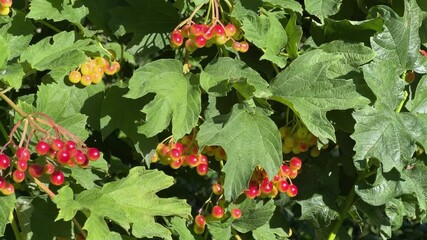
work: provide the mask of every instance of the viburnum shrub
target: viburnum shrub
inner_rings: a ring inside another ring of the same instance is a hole
[[[425,235],[427,183],[426,149],[427,140],[427,4],[420,0],[391,1],[375,0],[344,1],[340,0],[258,0],[184,0],[178,1],[142,0],[109,1],[101,0],[40,0],[20,1],[0,0],[0,239],[53,239],[57,240],[144,239],[423,239]]]

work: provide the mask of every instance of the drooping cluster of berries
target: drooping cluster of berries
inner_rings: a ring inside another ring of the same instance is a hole
[[[83,168],[88,167],[90,161],[97,161],[100,157],[100,151],[95,148],[89,148],[80,140],[75,136],[60,126],[55,124],[50,117],[40,113],[33,113],[17,123],[10,134],[10,140],[0,151],[0,191],[5,195],[11,195],[14,191],[14,187],[12,183],[20,183],[24,181],[26,177],[30,178],[41,178],[45,176],[49,178],[51,184],[59,186],[63,184],[65,179],[64,173],[60,169],[64,167],[72,167],[77,166]],[[31,126],[29,131],[26,126],[18,146],[14,140],[14,134],[23,122],[27,126]],[[10,145],[17,149],[15,154],[9,156],[3,152]],[[40,122],[50,127],[48,130],[40,127]],[[36,145],[32,144],[34,137],[36,141]]]
[[[10,9],[12,5],[13,1],[14,0],[0,0],[0,16],[5,16],[9,14],[10,13]]]
[[[205,230],[206,223],[212,221],[220,221],[227,219],[231,216],[234,219],[239,219],[242,215],[242,211],[237,207],[229,207],[230,211],[230,215],[227,214],[227,209],[219,205],[214,205],[211,210],[211,213],[207,216],[206,217],[200,213],[194,217],[194,225],[193,229],[195,234],[202,234]]]
[[[289,165],[285,164],[282,165],[279,171],[279,173],[274,176],[273,180],[269,180],[268,176],[264,169],[257,167],[253,173],[247,190],[244,190],[246,197],[252,199],[256,197],[273,198],[277,196],[279,192],[286,193],[287,196],[292,197],[296,196],[298,192],[297,186],[292,183],[292,179],[296,178],[300,169],[301,169],[302,163],[301,159],[297,157],[294,157],[289,160]]]
[[[188,166],[191,168],[196,168],[198,174],[202,176],[206,175],[209,169],[209,164],[207,156],[203,154],[199,154],[199,148],[195,139],[193,135],[186,135],[180,140],[176,142],[170,140],[167,144],[163,143],[159,143],[156,149],[156,153],[151,157],[151,162],[158,162],[163,165],[168,165],[174,169],[178,169],[182,166]],[[226,158],[224,150],[218,147],[212,147],[205,151],[207,155],[208,154],[212,156],[214,155],[217,160],[222,160]]]
[[[82,64],[78,69],[71,71],[68,77],[69,81],[75,84],[80,83],[84,86],[88,86],[92,84],[96,84],[102,81],[104,74],[109,75],[113,75],[120,70],[120,64],[116,61],[110,62],[106,59],[102,57],[96,57],[95,59],[91,59],[87,62]]]
[[[282,138],[282,151],[284,154],[288,154],[292,152],[293,154],[297,154],[306,152],[310,150],[310,154],[312,157],[316,157],[320,155],[320,151],[317,147],[317,137],[310,132],[306,127],[302,126],[298,127],[294,126],[283,127],[279,128],[280,133]]]
[[[205,24],[201,24],[193,23],[186,24],[179,29],[175,29],[170,35],[170,43],[173,48],[180,48],[183,44],[188,52],[192,52],[199,48],[208,47],[212,46],[214,44],[218,45],[222,45],[226,44],[231,47],[236,51],[244,53],[248,51],[249,47],[248,43],[245,41],[238,42],[242,37],[240,30],[238,30],[234,24],[230,23],[224,26],[221,22],[217,21],[209,25]]]

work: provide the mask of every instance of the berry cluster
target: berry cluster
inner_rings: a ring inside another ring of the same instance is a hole
[[[260,168],[256,168],[250,180],[248,189],[244,191],[246,197],[252,199],[256,197],[268,197],[273,198],[277,196],[279,192],[288,194],[286,196],[292,197],[296,196],[298,192],[297,186],[293,184],[291,179],[296,178],[300,169],[301,169],[302,163],[301,159],[297,157],[292,157],[289,162],[289,165],[283,164],[280,169],[278,174],[274,176],[272,181],[269,180],[266,173],[264,169]]]
[[[284,154],[288,154],[292,152],[293,154],[297,154],[306,152],[310,149],[310,154],[312,157],[316,157],[320,155],[320,151],[317,147],[317,137],[312,134],[307,128],[303,126],[299,127],[291,127],[281,127],[279,130],[283,141],[282,146],[282,151]]]
[[[241,39],[242,35],[238,29],[236,28],[234,24],[230,23],[224,26],[221,22],[217,21],[214,23],[209,24],[211,25],[193,23],[191,22],[181,27],[183,28],[175,29],[170,35],[170,43],[173,48],[178,48],[184,44],[185,48],[190,52],[192,52],[199,48],[208,47],[212,46],[214,44],[218,45],[222,45],[226,44],[230,46],[235,50],[244,53],[248,51],[249,47],[248,43],[245,41],[238,42],[237,40]]]
[[[17,123],[10,134],[10,140],[0,151],[0,190],[5,196],[14,193],[14,187],[8,178],[10,178],[16,183],[20,183],[24,181],[27,173],[31,178],[40,178],[47,175],[51,184],[59,186],[64,183],[65,177],[60,168],[78,166],[83,168],[87,167],[90,161],[97,161],[100,157],[100,153],[98,149],[94,148],[89,148],[80,140],[75,136],[60,126],[55,124],[51,118],[41,113],[33,113]],[[14,141],[14,134],[24,121],[24,132],[18,145]],[[15,154],[10,156],[6,155],[4,151],[8,145],[12,145],[16,150]],[[39,127],[40,122],[50,127],[47,129]],[[37,140],[35,145],[32,144],[33,136]],[[31,126],[29,132],[26,132],[29,126]],[[32,152],[36,157],[32,158]]]
[[[10,9],[12,5],[13,0],[0,0],[0,16],[5,16],[9,14],[10,13]]]
[[[80,82],[83,86],[88,86],[92,84],[96,84],[100,82],[104,76],[104,74],[109,75],[113,75],[120,70],[120,64],[116,61],[110,62],[106,59],[102,57],[97,57],[94,59],[90,59],[88,62],[84,63],[76,70],[71,71],[68,76],[69,82],[76,84]]]
[[[212,207],[211,212],[207,217],[201,214],[200,210],[199,213],[194,219],[194,227],[193,229],[196,234],[201,234],[205,231],[205,227],[206,223],[210,221],[223,220],[224,218],[228,218],[228,216],[225,208],[219,205],[216,205]],[[239,219],[242,215],[242,211],[237,207],[230,207],[231,211],[230,212],[231,217],[234,219]]]

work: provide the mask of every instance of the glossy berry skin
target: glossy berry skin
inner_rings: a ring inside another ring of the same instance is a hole
[[[237,32],[236,27],[232,24],[230,23],[226,25],[225,28],[225,34],[229,37],[233,37],[236,33]]]
[[[27,161],[23,160],[20,160],[16,162],[16,169],[20,170],[21,171],[26,171],[28,167],[28,165]]]
[[[244,41],[240,42],[240,44],[241,48],[240,46],[240,52],[245,53],[247,52],[249,48],[249,44],[245,41]]]
[[[76,148],[76,143],[70,140],[68,140],[64,145],[66,150],[70,151]]]
[[[212,212],[212,216],[217,219],[219,219],[223,217],[224,213],[224,209],[220,206],[217,205],[213,207]]]
[[[0,154],[0,170],[4,170],[8,168],[10,165],[10,160],[8,156],[4,154]]]
[[[88,86],[92,84],[92,79],[91,75],[83,75],[80,81],[80,83],[84,86]],[[105,73],[106,71],[106,74],[108,74],[106,69]]]
[[[66,164],[68,163],[70,159],[70,155],[69,151],[65,150],[61,150],[56,153],[56,159],[58,163],[62,164]]]
[[[223,189],[221,185],[222,184],[216,183],[215,182],[212,186],[212,192],[216,195],[221,195],[223,193]]]
[[[28,149],[27,149],[23,147],[19,147],[16,152],[16,156],[18,161],[28,161],[30,159],[31,155],[31,154]]]
[[[173,31],[171,34],[170,38],[171,44],[174,47],[180,47],[183,43],[184,39],[181,33],[182,32],[177,31]]]
[[[55,170],[55,166],[51,163],[47,163],[43,168],[43,172],[48,175],[51,175]]]
[[[74,162],[79,165],[82,165],[86,163],[87,159],[85,155],[81,152],[77,153],[73,158]]]
[[[203,25],[199,24],[193,24],[190,28],[190,34],[195,37],[198,36],[200,36],[204,34],[204,29]]]
[[[57,151],[62,150],[62,149],[64,146],[64,142],[60,139],[54,139],[51,144],[51,148],[55,151]]]
[[[169,150],[168,154],[169,158],[173,161],[177,161],[179,160],[181,156],[181,152],[177,149],[173,148],[174,149]]]
[[[214,35],[218,37],[220,36],[224,36],[225,35],[225,31],[223,27],[220,25],[216,25],[212,28],[214,29],[212,30]]]
[[[14,182],[18,183],[22,182],[25,178],[25,172],[17,170],[15,170],[12,175],[12,177],[14,181]]]
[[[59,186],[63,184],[65,179],[64,176],[64,174],[60,171],[56,171],[52,173],[50,177],[50,182],[54,185]]]
[[[203,176],[207,174],[208,170],[208,165],[206,164],[199,164],[197,167],[197,173],[201,176]]]
[[[233,210],[232,208],[231,215],[234,219],[239,219],[242,215],[242,213],[240,209],[238,208],[234,208]]]
[[[289,186],[288,182],[286,180],[282,180],[277,183],[277,187],[278,191],[283,193],[287,192],[287,190]]]
[[[6,184],[6,181],[3,176],[0,176],[0,191],[5,188]]]
[[[75,84],[79,82],[80,82],[82,76],[80,72],[75,70],[73,72],[72,70],[68,76],[68,78],[70,82]]]
[[[184,160],[180,158],[181,159],[176,160],[178,161],[173,161],[169,164],[172,169],[179,169],[182,165],[184,161]]]
[[[50,148],[50,146],[47,142],[43,141],[39,141],[36,145],[35,149],[36,153],[40,156],[46,155],[48,152]]]
[[[192,168],[196,167],[199,163],[199,159],[194,155],[189,155],[186,159],[188,166],[190,166]]]
[[[207,41],[205,37],[203,36],[197,36],[195,39],[195,45],[197,48],[201,48],[205,47]]]
[[[30,175],[31,176],[37,178],[41,177],[44,171],[43,166],[42,166],[38,164],[33,164],[28,167],[28,172]]]
[[[89,148],[87,154],[87,158],[91,161],[95,161],[99,159],[100,157],[100,151],[96,148]]]
[[[11,183],[7,182],[5,186],[1,191],[4,195],[11,195],[15,191],[14,187]]]
[[[254,182],[255,183],[251,183],[248,189],[245,193],[247,198],[252,199],[260,195],[261,191],[258,184]]]
[[[13,1],[11,0],[0,0],[0,5],[4,7],[8,7],[8,8],[12,6]]]
[[[286,194],[290,197],[295,197],[298,193],[298,189],[295,185],[291,184],[288,187],[287,192],[286,190]]]
[[[199,214],[199,216],[198,214],[195,218],[195,225],[199,226],[200,227],[204,227],[206,223],[206,220],[204,216]]]
[[[301,159],[297,157],[293,157],[292,159],[291,157],[290,164],[290,168],[293,170],[297,170],[301,169],[302,163]]]
[[[264,178],[260,188],[262,192],[263,193],[267,194],[271,192],[273,188],[273,184],[268,178]]]
[[[284,177],[288,177],[291,172],[291,168],[287,165],[282,165],[280,171],[280,175]]]

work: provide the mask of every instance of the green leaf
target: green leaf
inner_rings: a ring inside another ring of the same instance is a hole
[[[145,237],[151,238],[156,236],[168,239],[171,239],[171,234],[168,229],[155,222],[155,216],[173,216],[188,217],[191,210],[189,205],[183,200],[172,198],[159,198],[156,193],[171,186],[175,180],[162,172],[155,170],[146,170],[142,167],[135,167],[130,170],[128,177],[116,181],[105,184],[101,189],[94,189],[86,190],[80,193],[74,198],[72,189],[67,186],[60,189],[57,196],[53,199],[60,211],[57,219],[71,220],[75,215],[77,211],[84,211],[88,213],[88,218],[83,228],[88,231],[88,240],[104,239],[115,239],[116,233],[110,232],[104,218],[112,220],[128,231],[132,225],[132,234],[136,237],[140,238]]]
[[[6,40],[3,36],[0,35],[0,69],[4,67],[5,66],[7,61],[9,57],[9,53],[8,44]]]
[[[200,83],[202,88],[212,96],[225,96],[231,89],[231,87],[236,87],[238,83],[248,84],[254,88],[253,96],[260,98],[266,98],[272,95],[268,87],[268,83],[262,78],[258,72],[247,66],[244,62],[226,57],[222,57],[207,65],[200,75]]]
[[[263,0],[264,3],[268,3],[274,6],[283,8],[284,9],[289,9],[295,12],[302,14],[303,10],[303,9],[300,3],[294,0]]]
[[[88,168],[84,169],[76,167],[72,167],[71,169],[70,167],[71,173],[71,177],[75,179],[77,184],[81,185],[83,188],[87,189],[91,189],[97,186],[95,183],[96,180],[100,180],[101,178],[92,172],[92,170]]]
[[[314,194],[313,196],[308,199],[300,200],[298,202],[299,205],[301,205],[301,217],[298,219],[310,221],[316,228],[323,228],[330,225],[333,220],[339,217],[339,213],[336,210],[332,209],[326,204],[323,196],[318,194]]]
[[[129,98],[136,99],[144,96],[149,93],[155,93],[156,95],[150,103],[144,106],[142,110],[146,115],[145,123],[139,127],[139,132],[149,137],[153,136],[167,128],[170,122],[172,122],[172,133],[175,139],[179,139],[189,132],[196,125],[201,109],[201,100],[199,87],[197,82],[189,75],[182,74],[183,65],[179,60],[167,59],[162,59],[147,64],[135,71],[133,76],[129,81],[129,92],[124,96]]]
[[[64,0],[60,1],[52,0],[32,0],[30,6],[30,11],[26,16],[35,20],[50,19],[56,22],[67,20],[68,21],[81,26],[82,21],[90,11],[79,1],[74,1]]]
[[[412,69],[416,69],[418,67],[416,63],[420,56],[419,49],[420,51],[420,44],[419,29],[421,25],[421,12],[415,0],[411,0],[409,1],[404,1],[405,5],[405,9],[403,17],[401,17],[390,8],[385,6],[381,6],[371,9],[371,13],[374,17],[381,16],[384,20],[384,31],[378,34],[371,39],[371,45],[373,50],[378,53],[378,58],[384,60],[389,60],[393,62],[398,66],[398,70],[401,71]]]
[[[47,37],[33,45],[29,46],[21,55],[21,61],[27,61],[35,69],[40,71],[47,70],[52,70],[51,75],[55,76],[53,80],[60,80],[56,78],[62,78],[72,69],[85,62],[87,58],[82,49],[90,43],[89,39],[75,41],[76,37],[74,32],[62,32],[51,37]]]
[[[223,223],[216,221],[212,221],[207,223],[207,227],[209,231],[209,232],[214,240],[226,240],[231,239],[232,235],[231,230],[231,225],[227,222]]]
[[[242,216],[238,219],[233,222],[232,225],[237,231],[244,233],[255,230],[264,225],[271,219],[274,213],[275,207],[273,199],[269,201],[264,204],[262,201],[256,203],[256,201],[252,199],[246,199],[245,201],[237,205],[242,212]]]
[[[6,66],[4,70],[0,69],[0,80],[4,83],[16,89],[20,88],[22,84],[22,80],[25,74],[20,64],[16,63],[14,63]]]
[[[407,163],[411,158],[416,149],[415,143],[419,138],[419,136],[424,134],[423,129],[420,129],[423,123],[413,115],[408,113],[398,113],[388,110],[379,110],[369,107],[367,107],[359,111],[354,112],[352,116],[356,119],[355,131],[351,136],[356,142],[354,149],[356,153],[354,157],[357,166],[361,167],[359,163],[361,159],[374,158],[378,159],[382,164],[385,172],[389,171],[394,167],[400,171]]]
[[[259,165],[263,167],[271,179],[277,173],[282,161],[281,143],[280,136],[276,125],[262,110],[257,109],[253,112],[249,112],[244,109],[242,105],[234,105],[230,114],[217,116],[206,120],[201,126],[197,138],[201,150],[205,145],[219,145],[224,149],[227,155],[227,161],[222,170],[226,175],[224,185],[224,194],[227,201],[234,199],[246,188],[255,167]],[[233,141],[238,138],[240,141]]]
[[[419,82],[417,86],[414,99],[411,102],[410,106],[408,107],[411,112],[415,113],[426,114],[427,112],[427,75],[424,75]]]
[[[142,1],[138,0],[127,0],[130,6],[120,6],[112,9],[111,15],[111,19],[109,23],[110,27],[117,36],[122,36],[129,33],[134,33],[134,34],[127,47],[129,51],[133,54],[139,53],[141,51],[147,51],[151,49],[155,51],[162,49],[169,44],[169,34],[173,28],[178,25],[180,17],[177,10],[172,5],[164,1],[150,0],[146,0]]]
[[[271,61],[277,65],[282,68],[286,65],[286,57],[279,55],[282,49],[286,46],[287,42],[287,35],[285,30],[278,19],[274,14],[268,12],[263,15],[259,16],[254,13],[246,16],[242,21],[242,28],[245,33],[245,38],[251,42],[252,42],[259,48],[263,50],[264,54],[259,58]]]
[[[4,236],[4,232],[7,224],[9,224],[9,219],[15,207],[16,197],[15,199],[15,194],[11,194],[13,195],[5,196],[0,196],[0,207],[1,205],[0,212],[0,236]]]
[[[253,236],[255,240],[266,240],[281,239],[285,239],[290,236],[282,229],[284,228],[271,228],[269,224],[266,224],[262,226],[254,230],[253,229],[252,236]]]
[[[356,87],[351,80],[341,79],[329,79],[327,76],[327,71],[330,66],[337,61],[341,60],[342,56],[326,53],[320,50],[315,50],[303,54],[290,64],[288,68],[278,74],[271,86],[273,94],[273,99],[289,106],[295,110],[309,130],[316,136],[336,140],[333,126],[326,117],[326,113],[331,110],[341,110],[361,107],[369,102],[369,101],[356,92]]]
[[[303,33],[302,31],[302,27],[296,24],[297,16],[295,13],[292,13],[290,18],[287,24],[285,29],[286,33],[288,36],[288,41],[286,47],[286,51],[292,59],[298,57],[299,53],[298,53],[300,41]]]
[[[376,107],[378,104],[386,106],[390,110],[395,110],[404,97],[404,90],[405,84],[403,80],[399,77],[399,73],[394,62],[388,60],[386,61],[374,61],[367,65],[363,66],[363,72],[364,78],[366,82],[369,87],[373,92],[377,98],[375,103]]]
[[[312,15],[318,17],[322,23],[324,19],[328,17],[337,13],[338,12],[342,2],[342,0],[304,0],[305,8],[306,11]]]
[[[187,226],[186,220],[182,218],[178,217],[173,217],[171,221],[172,228],[177,232],[179,236],[179,240],[195,240],[194,236],[191,233]]]

